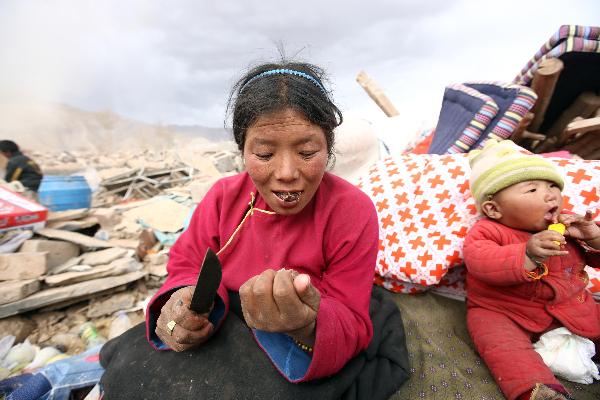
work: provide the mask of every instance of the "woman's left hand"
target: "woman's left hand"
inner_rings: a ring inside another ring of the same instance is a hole
[[[242,285],[239,290],[244,317],[249,327],[265,331],[285,333],[312,346],[314,342],[316,319],[321,297],[320,293],[310,282],[310,277],[305,274],[299,274],[295,271],[284,269],[276,271],[269,269],[251,278]]]

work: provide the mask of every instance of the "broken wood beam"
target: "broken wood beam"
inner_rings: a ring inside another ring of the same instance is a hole
[[[564,146],[563,145],[563,149],[567,150],[572,153],[584,158],[589,154],[595,152],[596,148],[600,147],[600,143],[597,143],[600,141],[599,136],[589,133],[576,138],[572,141]]]
[[[538,97],[531,111],[534,115],[534,117],[528,129],[533,132],[537,132],[544,119],[546,111],[554,92],[557,81],[564,67],[564,63],[559,58],[547,58],[540,63],[539,68],[535,71],[532,82],[531,88],[536,93]]]
[[[6,304],[0,306],[0,318],[18,314],[35,309],[54,304],[60,303],[66,300],[83,300],[93,295],[124,284],[138,280],[146,276],[146,272],[142,271],[138,271],[128,273],[123,275],[106,277],[78,283],[71,285],[43,290],[17,301]]]
[[[523,118],[522,118],[514,132],[512,134],[510,138],[514,143],[519,144],[525,140],[523,139],[527,139],[524,134],[531,122],[534,117],[533,113],[527,112]]]
[[[568,124],[566,128],[563,132],[566,138],[573,136],[577,134],[585,133],[589,131],[600,129],[600,117],[596,117],[594,118],[582,119],[576,120]]]
[[[387,97],[374,81],[372,78],[367,75],[364,71],[360,71],[356,79],[361,86],[367,93],[383,111],[387,115],[385,116],[392,117],[400,114]]]
[[[600,106],[600,96],[590,91],[581,93],[571,105],[563,112],[546,133],[547,138],[556,138],[554,145],[558,144],[558,139],[569,123],[570,123],[578,116],[585,118],[592,116]],[[548,146],[552,143],[547,140],[539,145],[535,152],[544,152],[549,150]]]
[[[521,137],[525,139],[529,139],[537,141],[542,141],[547,137],[544,135],[539,133],[531,132],[526,130],[522,133]]]

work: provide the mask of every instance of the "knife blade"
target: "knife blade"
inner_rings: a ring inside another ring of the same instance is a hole
[[[189,309],[199,314],[202,314],[210,312],[212,306],[222,277],[222,268],[218,257],[211,248],[208,248],[205,255],[198,278],[194,293],[193,293]]]

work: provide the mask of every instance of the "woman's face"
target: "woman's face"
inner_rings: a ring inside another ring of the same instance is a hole
[[[247,129],[243,155],[246,169],[261,195],[269,206],[278,214],[289,215],[298,213],[307,205],[314,195],[321,181],[325,171],[328,159],[328,152],[326,139],[323,131],[320,127],[309,122],[299,112],[289,109],[283,111],[261,116]]]

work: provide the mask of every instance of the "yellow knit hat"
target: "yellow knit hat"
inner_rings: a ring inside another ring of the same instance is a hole
[[[469,152],[469,160],[471,168],[470,187],[478,209],[487,198],[503,189],[520,182],[531,180],[546,180],[556,183],[562,192],[564,185],[563,179],[551,162],[539,156],[535,155],[520,147],[510,140],[499,141],[489,139],[482,149]]]

